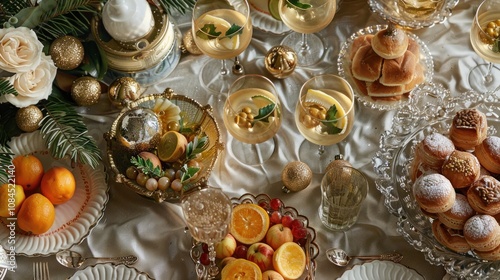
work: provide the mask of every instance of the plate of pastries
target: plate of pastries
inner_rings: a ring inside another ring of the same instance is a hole
[[[419,85],[431,82],[433,74],[433,61],[432,56],[428,48],[416,35],[391,25],[376,25],[364,28],[354,33],[342,45],[338,60],[338,69],[339,75],[346,79],[353,86],[356,96],[365,106],[381,110],[390,110],[397,109],[406,104],[413,98],[418,98],[414,92]]]
[[[500,109],[498,98],[487,98],[473,92],[452,97],[449,91],[441,89],[435,100],[431,100],[434,93],[429,89],[424,102],[407,106],[397,111],[393,121],[392,128],[382,135],[380,148],[373,160],[378,177],[375,182],[378,190],[385,196],[385,205],[392,214],[398,217],[398,230],[415,249],[425,253],[425,257],[431,264],[442,265],[450,275],[471,279],[488,278],[499,279],[500,253]]]

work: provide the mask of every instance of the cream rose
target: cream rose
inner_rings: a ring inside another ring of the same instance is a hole
[[[30,72],[16,74],[9,78],[10,82],[16,90],[18,94],[17,96],[9,94],[1,96],[7,101],[17,107],[21,108],[38,103],[38,101],[48,98],[52,91],[52,84],[57,72],[57,69],[50,57],[51,56],[41,55],[41,60],[37,68]]]
[[[29,28],[23,27],[13,28],[0,29],[0,68],[11,73],[18,73],[31,71],[37,67],[41,60],[41,56],[43,47],[42,43],[38,40],[35,32]]]

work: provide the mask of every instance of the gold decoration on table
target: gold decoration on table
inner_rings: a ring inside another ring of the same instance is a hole
[[[287,164],[283,170],[281,174],[281,178],[283,182],[282,188],[283,192],[288,193],[292,191],[295,192],[300,191],[308,187],[312,180],[312,171],[309,166],[305,163],[300,161],[294,161]]]
[[[275,78],[282,79],[287,77],[293,73],[297,65],[297,55],[295,51],[289,47],[285,46],[275,46],[269,50],[265,57],[265,67]]]
[[[71,95],[72,99],[76,102],[78,106],[88,106],[98,103],[101,93],[101,87],[100,83],[96,79],[92,77],[87,76],[85,77],[81,77],[75,80],[72,85],[71,90]]]
[[[16,113],[16,117],[15,117],[18,128],[25,132],[31,132],[37,130],[40,126],[41,121],[43,117],[43,113],[36,105],[31,105],[20,109]]]
[[[84,56],[84,49],[83,45],[78,38],[71,36],[63,36],[53,41],[50,47],[49,52],[55,64],[59,69],[66,70],[72,70],[78,67],[83,60]]]
[[[325,174],[326,173],[331,169],[338,166],[347,166],[352,167],[352,164],[349,162],[343,159],[343,155],[340,154],[335,156],[333,161],[329,163],[325,170]]]
[[[119,108],[123,108],[123,102],[127,100],[128,101],[134,101],[140,97],[141,93],[141,89],[140,85],[134,78],[128,77],[122,77],[117,79],[109,85],[108,95],[109,99],[113,105]]]
[[[118,118],[118,122],[116,128],[116,139],[120,145],[119,148],[124,150],[125,153],[137,153],[148,150],[153,150],[158,144],[160,139],[162,126],[159,118],[152,109],[144,108],[134,108],[124,113]]]
[[[181,49],[183,53],[187,52],[194,55],[200,55],[203,53],[202,52],[198,47],[195,42],[193,38],[192,31],[190,28],[183,36],[182,41]]]

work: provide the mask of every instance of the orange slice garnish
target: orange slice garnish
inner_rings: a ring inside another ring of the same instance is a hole
[[[240,204],[234,207],[231,219],[230,232],[238,242],[245,244],[252,244],[261,241],[265,236],[269,227],[270,222],[268,213],[260,205],[248,203],[246,204]]]
[[[251,261],[244,259],[237,259],[232,261],[231,261],[222,269],[221,274],[221,280],[262,280],[262,274],[260,269],[258,265]]]
[[[273,258],[273,265],[274,269],[282,275],[286,279],[292,280],[297,279],[303,274],[305,267],[306,258],[304,250],[297,243],[293,242],[286,242],[279,247],[274,253]]]

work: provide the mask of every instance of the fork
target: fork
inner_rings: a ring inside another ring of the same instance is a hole
[[[37,262],[33,263],[33,270],[34,280],[50,280],[48,262]]]

